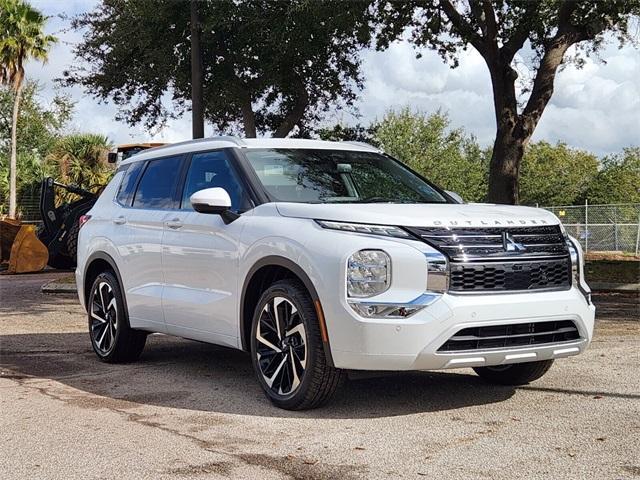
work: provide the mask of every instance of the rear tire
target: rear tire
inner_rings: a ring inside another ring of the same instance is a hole
[[[490,383],[515,386],[527,384],[540,378],[549,370],[553,363],[553,360],[543,360],[545,361],[530,362],[490,367],[475,367],[474,370],[479,376]]]
[[[66,249],[68,256],[73,264],[74,268],[76,266],[77,258],[77,250],[78,236],[80,227],[79,222],[74,222],[69,230],[69,232],[66,241]]]
[[[289,410],[302,410],[316,408],[329,401],[345,378],[345,372],[327,364],[317,314],[312,299],[302,283],[292,279],[285,279],[276,282],[263,293],[255,309],[251,331],[251,352],[254,369],[265,395],[277,407]]]
[[[94,351],[100,360],[109,363],[124,363],[137,360],[145,346],[147,333],[130,328],[127,312],[125,308],[122,292],[118,281],[112,272],[107,271],[98,275],[92,286],[87,305],[89,330],[91,342]]]

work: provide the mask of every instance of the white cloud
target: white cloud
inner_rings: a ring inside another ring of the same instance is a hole
[[[383,116],[388,109],[407,106],[429,112],[440,109],[448,113],[454,127],[463,127],[485,145],[490,145],[496,132],[489,74],[482,58],[472,49],[461,54],[460,67],[451,70],[434,51],[423,50],[421,59],[415,59],[416,51],[407,42],[397,42],[384,52],[363,51],[363,71],[366,82],[358,107],[360,119],[340,110],[327,122],[366,123]],[[563,141],[570,145],[602,154],[620,151],[623,147],[640,144],[640,51],[628,46],[620,49],[614,44],[607,47],[601,56],[607,61],[606,65],[590,59],[582,70],[569,65],[556,77],[555,92],[534,135],[534,140]],[[170,121],[165,129],[151,137],[140,127],[131,127],[115,120],[116,108],[113,104],[100,104],[77,87],[67,90],[77,102],[73,128],[80,131],[93,131],[107,134],[115,143],[124,143],[132,140],[151,139],[173,142],[190,138],[190,117],[188,113],[181,119]],[[44,88],[43,97],[49,100],[53,95],[53,82],[74,60],[71,48],[80,40],[80,33],[68,31],[68,22],[55,16],[62,14],[69,16],[88,10],[96,4],[97,0],[32,0],[33,5],[51,17],[46,30],[59,36],[60,41],[52,51],[48,65],[28,64],[27,76],[40,81]],[[207,135],[213,130],[207,127]]]

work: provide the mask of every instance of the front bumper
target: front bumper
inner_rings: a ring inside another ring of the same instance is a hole
[[[359,370],[423,370],[496,365],[561,358],[581,353],[590,343],[593,333],[595,309],[576,287],[566,291],[510,294],[476,295],[457,295],[445,294],[438,300],[413,316],[403,319],[366,319],[356,315],[348,305],[336,305],[326,313],[329,333],[332,356],[336,367]],[[551,321],[572,320],[578,328],[580,338],[574,341],[499,349],[474,350],[450,352],[438,352],[439,348],[458,331],[470,327]]]

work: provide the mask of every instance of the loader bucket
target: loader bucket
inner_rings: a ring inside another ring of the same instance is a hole
[[[8,263],[8,273],[14,274],[40,271],[44,269],[48,261],[48,249],[37,237],[34,226],[21,224],[21,222],[11,219],[2,219],[0,222],[0,262],[4,263]]]

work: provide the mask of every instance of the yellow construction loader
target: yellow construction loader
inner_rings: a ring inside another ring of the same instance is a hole
[[[38,230],[34,225],[23,224],[20,220],[0,216],[0,270],[6,269],[7,273],[23,273],[41,271],[48,265],[54,268],[71,269],[75,267],[77,247],[77,237],[79,226],[79,217],[89,211],[97,199],[102,189],[88,191],[74,185],[65,185],[57,182],[52,178],[46,178],[42,181],[40,195],[40,210],[42,225]],[[109,153],[108,159],[110,163],[116,163],[138,152],[163,145],[162,143],[137,143],[118,146],[116,152]],[[56,189],[63,189],[75,195],[77,200],[60,204],[56,200]]]
[[[47,264],[49,256],[47,247],[38,239],[34,225],[22,224],[17,220],[8,218],[0,219],[0,262],[6,264],[8,273],[22,273],[39,271],[45,268]]]

